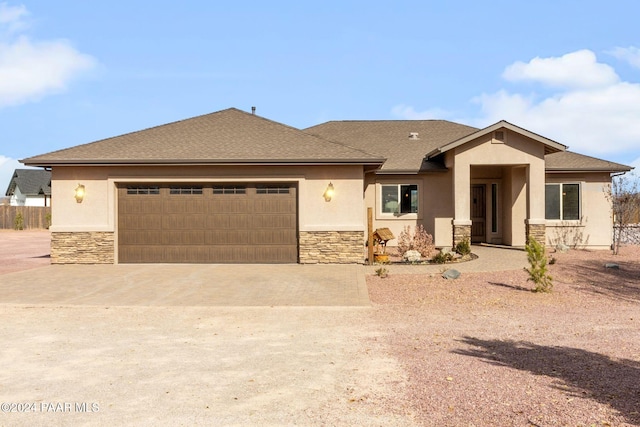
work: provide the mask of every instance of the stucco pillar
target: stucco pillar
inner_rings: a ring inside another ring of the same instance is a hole
[[[527,202],[528,207],[527,218],[525,223],[526,235],[526,242],[531,236],[542,244],[546,244],[545,196],[545,168],[544,159],[537,159],[528,165],[527,188]]]
[[[457,162],[454,168],[453,184],[454,196],[454,211],[452,245],[454,246],[464,240],[471,238],[470,197],[470,165],[466,163]]]

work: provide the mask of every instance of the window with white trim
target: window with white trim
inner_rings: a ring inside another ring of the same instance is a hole
[[[581,207],[580,189],[580,183],[554,183],[545,185],[545,218],[549,220],[579,220]]]
[[[418,186],[415,184],[381,184],[381,213],[400,214],[417,213],[419,200],[418,195]]]

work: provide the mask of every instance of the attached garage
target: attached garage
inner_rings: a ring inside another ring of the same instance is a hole
[[[181,263],[363,263],[365,228],[363,185],[365,173],[378,169],[384,161],[380,156],[324,139],[256,115],[231,108],[25,159],[25,164],[51,168],[52,191],[51,262],[56,264]]]
[[[118,262],[123,263],[296,263],[298,259],[297,201],[295,184],[185,184],[132,184],[120,185],[118,189]]]

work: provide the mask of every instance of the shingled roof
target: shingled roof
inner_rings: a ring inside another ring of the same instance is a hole
[[[341,142],[374,153],[387,159],[381,170],[382,173],[403,172],[411,172],[444,169],[442,165],[436,161],[428,162],[424,161],[425,155],[442,146],[478,131],[476,128],[443,120],[384,120],[380,121],[332,121],[304,129],[308,133],[327,139]]]
[[[13,175],[5,194],[7,196],[11,196],[15,193],[15,189],[18,188],[23,195],[32,196],[42,194],[49,196],[51,195],[51,171],[32,169],[16,169]]]
[[[26,165],[47,166],[69,164],[202,164],[237,163],[277,163],[366,164],[379,165],[384,162],[384,158],[369,153],[363,150],[323,139],[285,125],[233,108],[167,124],[21,160]]]
[[[598,172],[627,172],[634,168],[617,163],[580,154],[568,151],[564,151],[545,155],[545,167],[548,172],[585,172],[589,171]]]
[[[617,172],[630,171],[632,167],[567,151],[566,146],[504,121],[499,122],[484,129],[480,129],[443,120],[393,120],[389,121],[333,121],[310,127],[304,131],[334,141],[344,142],[348,145],[372,152],[388,159],[378,173],[412,173],[446,169],[439,161],[438,155],[450,149],[484,134],[500,128],[506,128],[539,141],[545,145],[547,156],[545,154],[546,170],[550,172],[567,171],[594,172]],[[424,158],[431,155],[430,160]]]

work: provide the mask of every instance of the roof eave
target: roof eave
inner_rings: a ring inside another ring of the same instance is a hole
[[[28,166],[46,167],[59,166],[134,166],[138,165],[151,166],[155,165],[170,166],[179,166],[183,165],[198,166],[227,165],[374,165],[381,166],[387,159],[359,159],[271,159],[267,160],[261,159],[218,159],[209,161],[198,159],[176,160],[177,159],[155,160],[98,160],[50,160],[24,159],[19,161]]]
[[[629,168],[546,168],[544,172],[551,173],[607,173],[628,172],[635,168],[631,167]]]

